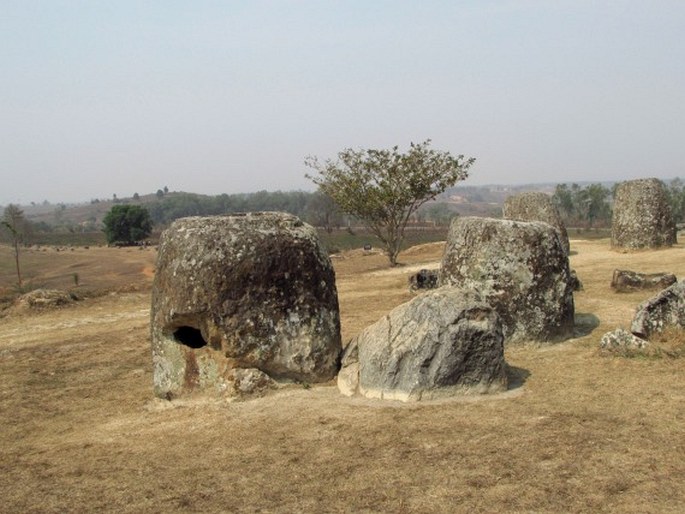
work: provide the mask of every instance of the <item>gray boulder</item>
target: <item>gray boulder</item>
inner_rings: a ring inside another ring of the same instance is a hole
[[[527,340],[548,342],[573,336],[574,317],[573,284],[570,271],[568,257],[561,244],[556,230],[544,222],[522,222],[484,218],[464,217],[453,220],[449,232],[441,269],[440,285],[451,285],[479,292],[485,301],[496,309],[502,320],[506,343]]]
[[[635,272],[628,270],[620,270],[616,269],[613,274],[612,278],[611,287],[617,292],[630,292],[638,290],[660,290],[670,286],[678,281],[676,276],[669,273],[659,273],[647,274]]]
[[[600,340],[600,350],[606,353],[611,353],[620,355],[624,355],[634,353],[648,353],[652,350],[651,343],[634,335],[627,331],[622,329],[617,329],[613,331],[605,333]]]
[[[621,182],[616,189],[613,207],[611,246],[618,249],[632,249],[669,247],[676,243],[676,227],[673,219],[666,189],[662,181],[654,178]]]
[[[348,345],[342,357],[342,368],[338,376],[338,388],[347,396],[358,394],[371,398],[411,401],[441,397],[462,393],[488,393],[507,390],[507,378],[503,350],[503,339],[499,316],[473,293],[451,288],[441,288],[426,293],[394,309],[386,316],[367,328]]]
[[[660,292],[655,296],[639,305],[631,325],[631,332],[635,335],[644,339],[649,339],[652,334],[656,332],[661,332],[667,328],[672,327],[685,328],[685,283],[679,282],[667,288]]]
[[[176,221],[162,234],[152,292],[151,327],[155,394],[161,397],[175,396],[197,390],[211,390],[226,393],[242,389],[240,382],[265,384],[265,380],[255,380],[256,373],[236,373],[235,369],[256,369],[274,379],[319,382],[331,380],[337,372],[341,349],[339,311],[334,272],[313,228],[291,215],[280,213],[252,213],[243,215],[184,218]]]
[[[503,218],[516,221],[542,221],[554,227],[558,232],[563,249],[568,254],[570,250],[569,240],[566,228],[556,207],[553,203],[550,196],[541,192],[527,192],[508,197],[503,206]]]

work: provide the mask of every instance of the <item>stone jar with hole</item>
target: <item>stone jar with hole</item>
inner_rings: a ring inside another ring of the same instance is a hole
[[[329,381],[337,374],[341,349],[339,311],[334,272],[327,254],[323,249],[313,228],[291,215],[283,213],[251,213],[239,215],[183,218],[176,221],[162,234],[152,294],[151,327],[155,395],[170,398],[198,390],[237,395],[236,370],[248,369],[265,375],[264,380],[315,382]]]

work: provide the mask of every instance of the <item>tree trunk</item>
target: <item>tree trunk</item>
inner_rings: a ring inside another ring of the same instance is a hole
[[[20,268],[18,239],[17,241],[16,237],[14,241],[15,259],[16,267],[18,279],[18,285],[21,289],[22,285],[22,280]]]
[[[387,246],[386,251],[389,261],[391,267],[397,266],[397,258],[399,254],[399,244],[395,243],[389,244]]]

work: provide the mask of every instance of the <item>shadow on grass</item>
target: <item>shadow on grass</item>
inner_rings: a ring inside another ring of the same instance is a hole
[[[521,368],[507,364],[508,390],[516,389],[522,387],[527,379],[530,375],[530,373],[527,369]]]
[[[600,322],[599,318],[595,315],[591,313],[575,313],[574,322],[574,337],[582,337],[590,334],[599,326]]]

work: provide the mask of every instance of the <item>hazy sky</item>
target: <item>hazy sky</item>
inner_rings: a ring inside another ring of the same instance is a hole
[[[271,190],[312,189],[305,177],[304,156],[332,157],[344,147],[388,147],[431,138],[435,148],[478,158],[465,184],[545,182],[685,176],[685,1],[679,0],[530,0],[302,1],[102,0],[64,1],[0,0],[0,202],[76,201],[153,192],[160,188],[215,194]]]

